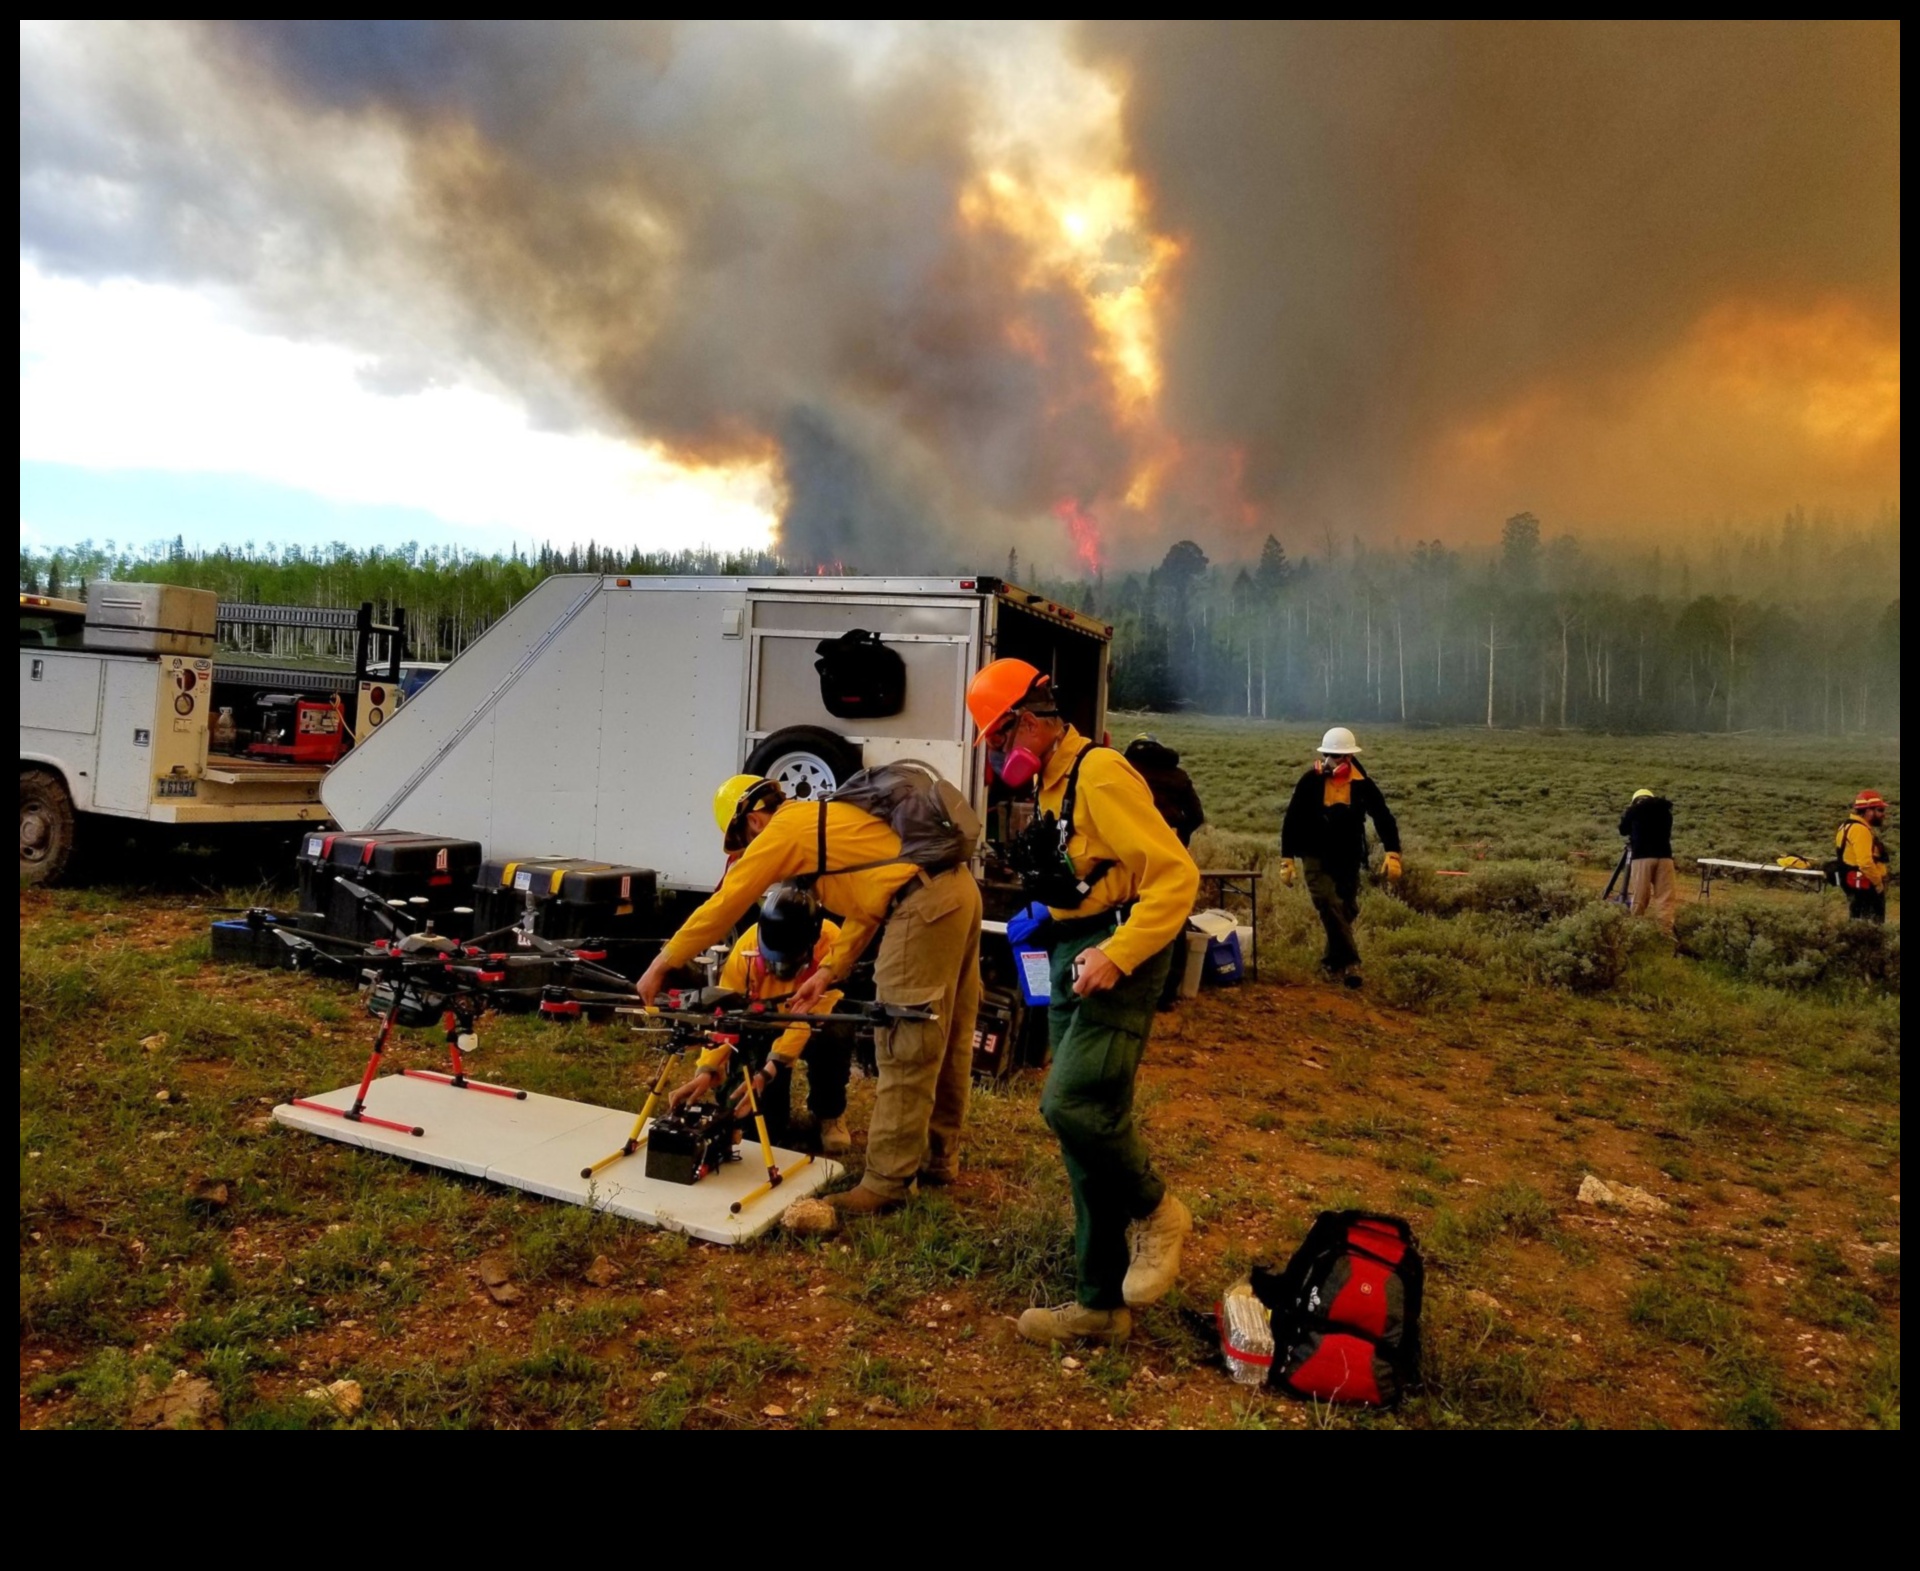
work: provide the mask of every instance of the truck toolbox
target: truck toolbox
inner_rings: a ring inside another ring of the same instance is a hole
[[[606,965],[625,974],[634,974],[642,944],[660,936],[656,929],[656,873],[649,869],[574,858],[544,856],[531,858],[488,858],[483,864],[476,891],[475,931],[489,931],[517,924],[532,901],[534,933],[549,941],[567,943],[584,938],[607,940]]]
[[[115,583],[91,585],[86,602],[85,645],[91,649],[143,654],[174,654],[210,657],[214,653],[216,599],[206,592],[172,585],[143,583]]]
[[[439,835],[385,830],[381,831],[313,833],[303,837],[297,860],[302,911],[319,913],[326,930],[342,938],[369,940],[390,936],[390,930],[368,905],[340,885],[347,880],[371,892],[381,901],[405,900],[412,920],[400,922],[400,932],[411,931],[420,918],[432,918],[437,931],[462,938],[471,932],[474,877],[482,861],[479,842]]]

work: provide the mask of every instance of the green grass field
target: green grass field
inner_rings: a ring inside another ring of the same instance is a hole
[[[1899,1427],[1899,933],[1850,930],[1833,895],[1726,889],[1684,907],[1677,949],[1597,903],[1620,801],[1640,783],[1675,795],[1682,852],[1814,852],[1839,803],[1870,782],[1898,802],[1898,749],[1783,748],[1766,739],[1615,740],[1382,730],[1362,736],[1409,839],[1407,897],[1371,888],[1362,901],[1367,990],[1326,989],[1313,974],[1318,930],[1303,895],[1266,881],[1260,985],[1211,992],[1161,1019],[1141,1082],[1141,1116],[1158,1163],[1199,1219],[1179,1288],[1118,1351],[1062,1357],[1012,1339],[1010,1316],[1069,1292],[1068,1210],[1058,1154],[1037,1114],[1038,1075],[976,1095],[964,1181],[854,1234],[721,1250],[279,1129],[265,1115],[289,1091],[345,1084],[361,1066],[373,1025],[350,990],[304,977],[210,964],[207,908],[246,901],[158,871],[146,886],[22,892],[20,1230],[22,1427],[122,1427],[179,1377],[208,1383],[209,1411],[230,1427]],[[1321,1208],[1359,1204],[1409,1217],[1429,1257],[1427,1385],[1394,1414],[1317,1410],[1227,1382],[1191,1317],[1252,1261],[1282,1259]],[[1196,849],[1208,865],[1270,863],[1281,796],[1317,740],[1300,729],[1155,719],[1153,730],[1185,752],[1217,826]],[[557,1026],[524,1016],[487,1021],[475,1072],[553,1094],[632,1106],[652,1059],[616,1026]],[[1658,1196],[1657,1215],[1598,1210],[1575,1199],[1587,1172]],[[366,1406],[349,1417],[303,1394],[338,1378],[360,1383]],[[505,1263],[520,1298],[498,1304],[475,1275],[482,1256]],[[430,1063],[439,1032],[405,1032],[396,1063]],[[863,1129],[872,1083],[857,1081],[852,1122]],[[226,1206],[204,1200],[207,1179],[227,1180]]]
[[[1617,822],[1635,788],[1652,788],[1675,802],[1675,855],[1765,860],[1790,852],[1818,861],[1831,854],[1832,834],[1860,788],[1878,788],[1894,805],[1893,841],[1898,835],[1899,742],[1799,740],[1765,736],[1627,736],[1362,726],[1363,763],[1386,791],[1410,851],[1457,866],[1470,859],[1574,860],[1610,869],[1620,849]],[[1221,719],[1115,714],[1109,728],[1118,746],[1138,731],[1151,731],[1179,752],[1198,783],[1211,821],[1225,831],[1274,837],[1294,783],[1313,758],[1322,728]]]

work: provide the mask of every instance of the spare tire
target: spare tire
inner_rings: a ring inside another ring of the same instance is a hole
[[[775,780],[783,786],[790,800],[812,800],[827,795],[863,767],[861,749],[845,738],[819,727],[790,727],[771,734],[754,749],[746,761],[746,772]]]

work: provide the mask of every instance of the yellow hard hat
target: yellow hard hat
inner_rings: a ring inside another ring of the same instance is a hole
[[[775,805],[784,798],[784,793],[777,783],[757,775],[743,773],[730,777],[720,785],[715,794],[713,805],[717,827],[725,834],[749,811]],[[763,793],[756,788],[771,788]],[[758,795],[769,800],[754,800]]]
[[[1639,788],[1633,794],[1631,800],[1636,801],[1645,798],[1650,798],[1654,797],[1656,793],[1649,789],[1645,788]]]

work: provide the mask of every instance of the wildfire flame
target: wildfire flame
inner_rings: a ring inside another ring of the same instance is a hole
[[[1051,512],[1067,529],[1076,558],[1085,571],[1096,576],[1102,571],[1102,548],[1099,525],[1090,512],[1075,499],[1066,498],[1055,504]]]
[[[1113,113],[1113,135],[1064,140],[1062,148],[1021,147],[1018,156],[988,162],[962,194],[959,217],[970,229],[996,231],[1020,244],[1026,259],[1026,285],[1036,292],[1066,288],[1078,297],[1089,328],[1101,403],[1125,453],[1116,472],[1060,475],[1073,492],[1050,509],[1068,530],[1076,560],[1090,573],[1098,573],[1116,545],[1161,533],[1161,512],[1171,501],[1194,516],[1245,528],[1260,511],[1245,500],[1243,454],[1214,444],[1181,442],[1162,413],[1164,321],[1184,245],[1154,228],[1145,189],[1127,166],[1115,105],[1090,108],[1086,123],[1094,126]],[[1034,324],[1017,318],[1006,325],[1007,342],[1042,365],[1049,364],[1049,340]]]

